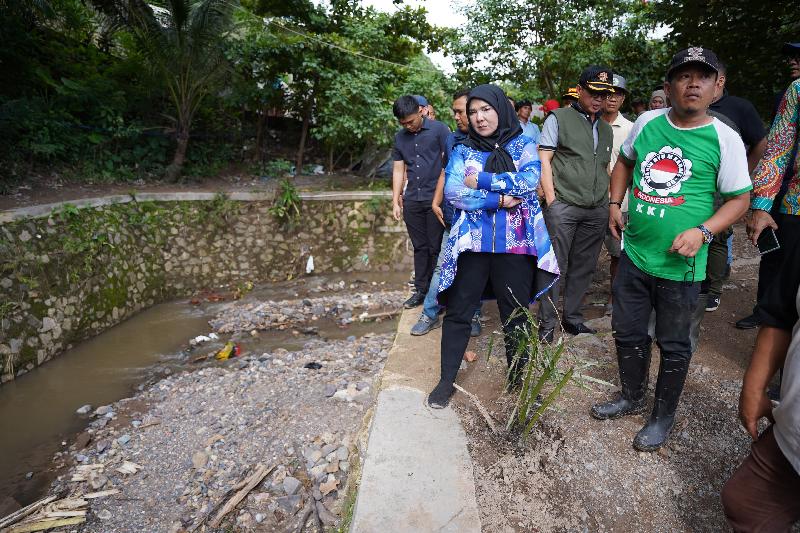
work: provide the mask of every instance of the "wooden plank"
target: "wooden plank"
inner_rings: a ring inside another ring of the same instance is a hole
[[[48,519],[25,523],[14,526],[9,530],[9,533],[31,533],[64,526],[81,524],[86,521],[85,517],[69,517],[71,518],[52,519]]]
[[[25,517],[33,513],[45,505],[57,499],[56,495],[50,496],[37,501],[11,514],[0,520],[0,528],[7,527],[18,522]]]

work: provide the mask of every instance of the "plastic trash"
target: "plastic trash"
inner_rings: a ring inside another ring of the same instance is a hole
[[[235,357],[239,356],[241,352],[241,349],[239,345],[229,341],[225,345],[221,350],[219,350],[215,356],[216,359],[222,361]]]
[[[311,274],[314,270],[314,260],[312,255],[311,254],[308,258],[306,266],[306,274]]]

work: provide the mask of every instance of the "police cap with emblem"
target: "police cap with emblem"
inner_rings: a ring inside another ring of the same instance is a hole
[[[700,47],[690,47],[675,54],[672,59],[668,68],[666,76],[667,81],[671,80],[673,72],[684,65],[691,64],[701,64],[718,73],[720,69],[720,63],[715,53],[711,49]]]
[[[612,84],[614,91],[619,90],[626,94],[630,93],[627,88],[626,79],[620,75],[614,73],[612,80]]]
[[[596,92],[612,92],[613,90],[611,83],[613,74],[611,70],[607,68],[598,66],[590,66],[584,70],[580,77],[579,84],[586,89]]]

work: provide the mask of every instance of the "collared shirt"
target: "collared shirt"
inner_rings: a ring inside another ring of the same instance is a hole
[[[395,141],[393,151],[393,161],[405,161],[406,169],[407,183],[404,194],[404,199],[415,201],[432,201],[438,179],[447,161],[447,141],[451,131],[445,124],[423,117],[423,124],[417,132],[412,133],[404,128],[395,135]]]
[[[559,130],[558,121],[554,115],[550,114],[543,124],[543,129],[539,138],[539,149],[553,151],[557,150],[558,144],[558,138]],[[592,125],[593,138],[595,151],[598,143],[598,128],[600,113],[597,113],[593,122],[588,114],[575,102],[571,106],[584,116]]]
[[[523,131],[523,134],[529,137],[537,144],[539,143],[539,138],[541,134],[539,127],[534,123],[529,120],[527,123],[523,123],[520,119],[520,125]]]
[[[780,205],[780,212],[791,215],[800,215],[800,154],[800,83],[800,78],[791,84],[779,106],[778,113],[767,137],[767,147],[753,174],[754,193],[751,202],[751,208],[772,211],[778,193],[786,190]]]
[[[610,175],[618,158],[621,147],[629,135],[633,127],[633,123],[624,117],[621,113],[617,113],[617,117],[610,125],[612,129],[613,141],[611,157],[608,169]],[[627,191],[623,199],[621,209],[622,212],[627,212],[628,208],[628,196]]]

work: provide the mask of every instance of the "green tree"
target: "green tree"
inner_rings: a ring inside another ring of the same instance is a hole
[[[658,21],[671,28],[668,38],[672,52],[690,46],[701,46],[711,48],[728,67],[727,86],[731,93],[747,98],[755,104],[764,118],[772,116],[775,93],[784,89],[789,83],[788,70],[780,54],[783,42],[800,40],[800,9],[796,0],[772,0],[768,2],[755,2],[743,0],[661,0],[655,3],[655,15]]]
[[[454,56],[460,80],[471,83],[506,81],[515,84],[521,93],[536,99],[557,98],[569,87],[576,84],[581,70],[591,64],[605,64],[624,75],[634,90],[649,90],[661,81],[665,64],[664,44],[648,37],[656,25],[650,5],[640,0],[543,0],[533,3],[522,0],[476,0],[468,9],[468,24],[448,49]]]
[[[222,80],[227,70],[227,62],[224,53],[224,40],[233,28],[233,15],[236,5],[233,0],[171,0],[155,1],[149,4],[141,0],[95,0],[97,7],[110,17],[113,22],[131,32],[154,73],[165,85],[173,106],[174,116],[169,116],[175,127],[177,146],[171,163],[167,168],[167,180],[174,181],[178,179],[184,166],[193,120],[204,99]]]

